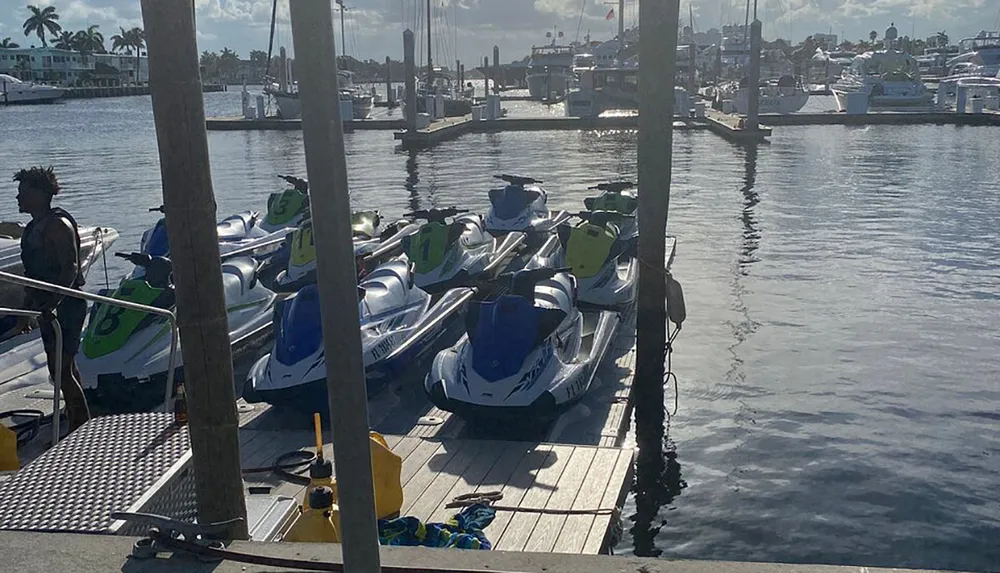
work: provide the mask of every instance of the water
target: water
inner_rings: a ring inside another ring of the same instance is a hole
[[[1000,504],[996,491],[1000,469],[1000,328],[1000,166],[1000,142],[988,128],[925,126],[861,127],[780,127],[770,144],[748,152],[706,132],[676,133],[669,231],[680,238],[674,275],[684,283],[689,314],[673,357],[681,388],[680,413],[671,421],[669,437],[676,453],[668,486],[676,497],[654,519],[653,544],[665,557],[995,570],[1000,566]],[[358,132],[346,136],[354,205],[397,215],[408,209],[456,205],[483,210],[492,173],[523,172],[546,180],[555,207],[579,208],[586,185],[619,174],[635,176],[636,134],[628,132],[535,132],[468,135],[417,155],[395,152],[391,132]],[[110,225],[122,232],[117,250],[136,247],[141,232],[157,219],[145,210],[160,203],[157,153],[148,97],[68,102],[57,106],[0,109],[0,164],[8,173],[25,164],[54,164],[66,189],[58,200],[85,223]],[[219,215],[247,208],[262,209],[279,173],[305,173],[300,132],[217,132],[209,136]],[[238,106],[238,92],[205,95],[209,115],[231,115]],[[16,218],[13,185],[8,184],[0,218]],[[618,552],[633,551],[633,539],[627,536]],[[114,280],[125,267],[110,260]]]

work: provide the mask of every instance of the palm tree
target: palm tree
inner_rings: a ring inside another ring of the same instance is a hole
[[[131,52],[131,46],[129,42],[129,34],[123,27],[119,27],[121,33],[113,35],[110,39],[112,43],[112,52],[124,51]]]
[[[231,50],[227,47],[224,47],[221,52],[219,58],[220,70],[226,77],[226,81],[229,81],[229,75],[236,70],[235,69],[239,60],[239,56],[235,51]]]
[[[874,44],[878,36],[877,32],[873,30],[869,34],[870,43]]]
[[[62,50],[75,50],[77,46],[77,42],[75,34],[63,30],[55,41],[54,48]]]
[[[53,35],[59,34],[62,29],[58,21],[59,17],[54,6],[47,6],[41,9],[33,5],[28,5],[27,8],[32,14],[23,24],[24,35],[28,37],[31,33],[35,33],[41,41],[45,48],[47,44],[45,36],[47,32]]]
[[[12,42],[10,37],[6,37],[0,40],[0,49],[12,49],[19,48],[19,44]]]
[[[100,26],[92,25],[85,30],[78,31],[73,37],[76,42],[76,47],[82,54],[97,53],[102,53],[106,52],[104,44],[104,36],[97,30]]]

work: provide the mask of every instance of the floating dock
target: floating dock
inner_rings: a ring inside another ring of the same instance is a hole
[[[405,500],[400,514],[438,523],[461,510],[445,507],[461,494],[499,492],[496,517],[484,531],[496,549],[518,552],[547,552],[594,555],[611,551],[621,532],[621,508],[632,484],[633,448],[623,446],[630,425],[635,358],[634,310],[624,315],[619,334],[598,369],[594,385],[580,404],[543,429],[512,435],[506,429],[496,435],[483,435],[483,428],[469,428],[462,419],[433,407],[423,394],[422,376],[406,377],[369,398],[369,417],[372,429],[383,434],[390,448],[402,459],[401,483]],[[42,454],[0,484],[0,530],[98,533],[134,536],[142,530],[110,519],[111,511],[148,511],[189,519],[193,516],[193,474],[187,427],[174,425],[170,414],[152,413],[95,418],[54,448]],[[301,496],[305,486],[286,479],[273,468],[281,454],[315,449],[309,416],[261,405],[252,405],[239,401],[241,459],[249,501],[259,494],[287,499]],[[672,264],[676,242],[668,237],[666,268]],[[70,502],[52,492],[79,492],[85,496]],[[326,444],[323,454],[333,458],[337,454]]]

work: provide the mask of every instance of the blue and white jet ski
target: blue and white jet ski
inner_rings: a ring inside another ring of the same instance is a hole
[[[525,233],[513,232],[505,234],[502,241],[486,232],[483,217],[453,207],[445,209],[422,210],[404,214],[408,218],[427,221],[413,234],[402,239],[402,246],[407,259],[414,264],[415,285],[433,294],[457,286],[468,285],[473,281],[483,278],[489,278],[510,263],[516,250],[524,243]]]
[[[491,205],[485,221],[486,230],[491,234],[498,235],[516,231],[533,235],[549,232],[567,219],[568,215],[565,211],[550,212],[547,205],[547,192],[539,185],[543,182],[532,178],[510,175],[493,176],[507,183],[504,187],[489,190],[489,197]]]
[[[556,417],[583,397],[591,387],[596,369],[610,345],[620,321],[618,313],[610,311],[581,312],[575,303],[576,280],[565,268],[536,268],[514,272],[509,292],[494,299],[471,302],[466,313],[466,333],[456,345],[438,353],[425,380],[425,389],[431,401],[439,408],[453,412],[471,421],[523,416],[530,423],[544,422]]]
[[[620,233],[619,240],[629,241],[633,243],[633,248],[638,239],[638,227],[636,218],[638,206],[638,200],[634,182],[629,181],[612,181],[587,188],[602,191],[599,195],[585,198],[584,203],[587,210],[594,211],[613,211],[628,217],[618,222]]]
[[[638,267],[632,250],[633,241],[623,237],[618,223],[627,224],[635,219],[629,215],[623,215],[615,211],[585,211],[573,215],[581,221],[575,224],[559,225],[558,234],[562,247],[562,258],[558,263],[569,268],[577,280],[578,302],[583,305],[619,310],[633,303],[635,298]]]
[[[414,284],[414,271],[410,263],[398,259],[384,263],[365,276],[358,288],[359,296],[358,311],[360,320],[368,393],[373,394],[383,387],[390,378],[433,345],[447,330],[451,319],[463,308],[474,292],[471,288],[450,289],[433,304],[431,296]],[[256,362],[250,371],[243,397],[250,402],[262,402],[299,408],[309,412],[327,409],[326,387],[327,366],[323,343],[318,293],[315,285],[307,285],[280,306],[280,320],[276,320],[276,337],[273,351]]]
[[[165,394],[171,341],[171,330],[166,319],[152,314],[96,303],[91,308],[77,361],[86,395],[91,403],[114,412],[132,412],[147,411],[162,403]],[[256,281],[257,262],[247,257],[234,257],[223,262],[222,269],[231,342],[235,353],[267,332],[271,325],[276,296]],[[124,279],[115,291],[99,293],[113,298],[171,310],[175,308],[175,296],[170,259],[140,253],[116,254],[145,270],[141,277]],[[183,360],[179,343],[175,359],[177,378],[183,378]]]

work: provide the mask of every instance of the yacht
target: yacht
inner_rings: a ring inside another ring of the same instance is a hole
[[[963,39],[959,43],[960,54],[947,61],[948,77],[961,76],[994,77],[1000,72],[1000,32],[993,32],[981,31],[976,37]]]
[[[361,120],[370,118],[374,104],[374,97],[354,84],[352,73],[345,70],[338,70],[339,100],[343,102],[351,101],[354,118],[349,119]],[[281,89],[278,84],[273,83],[269,88],[265,88],[265,93],[273,97],[277,105],[279,117],[283,119],[301,119],[301,106],[298,92],[292,87]]]
[[[549,45],[533,47],[526,74],[526,79],[530,97],[534,100],[547,100],[551,97],[556,98],[564,96],[574,84],[576,78],[573,72],[575,50],[574,46],[557,45],[556,41],[563,36],[562,31],[555,35],[549,31],[546,36],[553,39]]]
[[[62,98],[65,94],[65,90],[54,86],[26,82],[6,74],[0,74],[0,103],[7,104],[25,104],[48,103],[54,102]]]
[[[471,96],[474,92],[460,86],[451,72],[443,68],[434,67],[432,78],[426,73],[417,79],[417,113],[427,113],[427,97],[432,96],[443,96],[443,116],[448,117],[459,117],[470,114],[472,106]],[[406,104],[402,103],[404,109]]]
[[[921,80],[918,63],[914,57],[904,52],[889,48],[859,55],[831,88],[841,108],[845,110],[848,93],[861,92],[868,94],[869,107],[925,106],[931,102],[932,96]]]
[[[804,87],[802,83],[790,75],[783,75],[779,78],[763,80],[759,85],[758,113],[788,114],[800,111],[807,103],[810,95],[809,90]],[[749,92],[747,88],[748,78],[744,78],[737,84],[730,84],[728,89],[724,89],[719,93],[723,98],[732,100],[736,111],[742,115],[746,115],[748,111],[748,100]]]
[[[567,92],[565,105],[567,117],[591,118],[598,117],[604,112],[634,110],[638,108],[637,92],[639,73],[639,67],[611,68],[600,67],[578,68],[579,81],[578,86]],[[674,115],[687,117],[692,106],[689,95],[679,84],[675,87],[674,100]]]

